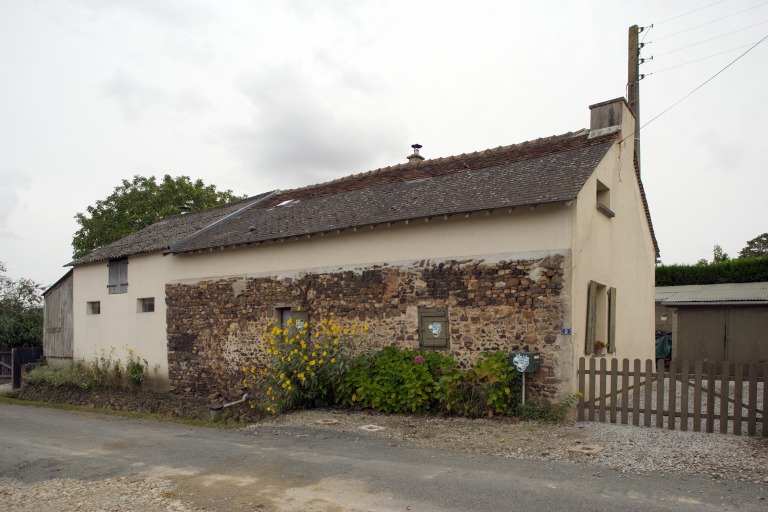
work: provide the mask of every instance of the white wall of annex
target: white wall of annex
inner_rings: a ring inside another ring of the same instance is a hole
[[[168,385],[168,368],[166,326],[165,284],[170,274],[170,259],[157,253],[131,256],[128,261],[128,289],[126,294],[108,294],[108,267],[106,261],[77,266],[74,270],[73,319],[74,327],[74,359],[89,361],[103,357],[119,360],[124,364],[128,357],[128,350],[132,349],[135,355],[147,361],[151,386],[157,390],[166,390]],[[155,311],[146,313],[140,312],[139,299],[154,297]],[[87,302],[100,301],[100,314],[88,314]]]

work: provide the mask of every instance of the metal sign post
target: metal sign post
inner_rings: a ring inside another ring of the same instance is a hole
[[[525,354],[520,353],[515,355],[513,359],[513,363],[518,371],[518,372],[522,373],[522,404],[525,405],[525,371],[529,365],[530,360],[529,356]]]

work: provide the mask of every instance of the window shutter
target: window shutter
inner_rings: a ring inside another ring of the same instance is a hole
[[[447,308],[419,308],[419,323],[421,346],[425,348],[448,348],[448,333],[449,329],[448,320]]]
[[[608,296],[608,353],[615,353],[616,348],[615,344],[616,328],[616,288],[610,288]]]
[[[594,348],[594,344],[596,340],[596,331],[597,315],[596,306],[597,282],[590,280],[588,288],[587,305],[587,315],[585,339],[585,353],[588,354],[592,353]]]

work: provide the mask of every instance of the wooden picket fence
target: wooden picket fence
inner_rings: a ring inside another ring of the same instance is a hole
[[[591,357],[587,359],[583,357],[579,359],[578,384],[581,395],[578,402],[577,415],[579,421],[595,421],[617,423],[685,431],[730,433],[730,434],[768,437],[768,416],[765,412],[765,406],[768,402],[768,387],[765,382],[768,371],[768,363],[716,363],[712,361],[671,361],[667,372],[661,363],[657,372],[655,362],[649,359],[643,363],[638,358],[633,361]]]

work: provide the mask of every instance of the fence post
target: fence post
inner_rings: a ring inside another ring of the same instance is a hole
[[[675,361],[670,361],[669,378],[668,407],[668,413],[667,422],[669,430],[674,430],[676,425],[676,416],[677,408],[676,404],[677,390],[677,367]]]
[[[621,423],[625,425],[628,424],[628,401],[629,377],[629,360],[626,358],[624,358],[622,364],[622,398],[621,419]]]
[[[726,434],[728,431],[728,407],[730,395],[730,362],[726,361],[721,364],[720,387],[720,406],[719,410],[720,422],[720,427],[719,429],[721,434]]]
[[[696,432],[701,432],[702,393],[703,371],[703,364],[700,360],[694,362],[694,400],[693,409],[694,415],[693,430]]]
[[[599,418],[602,423],[606,421],[606,398],[607,371],[606,360],[603,356],[600,359],[600,397]]]
[[[748,375],[749,384],[748,399],[748,411],[747,432],[749,436],[756,436],[757,431],[756,426],[757,396],[757,363],[753,362],[749,364]],[[764,411],[765,413],[766,401],[763,402]],[[767,384],[764,379],[763,387],[765,388]]]
[[[680,405],[681,413],[681,431],[688,431],[688,426],[689,398],[688,392],[689,366],[689,361],[686,360],[681,362],[681,401]]]
[[[763,399],[762,422],[762,436],[768,438],[768,362],[763,365]]]
[[[611,368],[610,373],[611,379],[610,410],[609,408],[610,422],[612,423],[616,423],[617,407],[618,390],[617,389],[617,382],[618,360],[615,358],[611,358]]]
[[[595,421],[595,358],[591,357],[589,360],[589,404],[588,413],[589,421]]]
[[[640,404],[641,372],[641,362],[638,358],[634,360],[633,390],[633,425],[639,426],[640,422]]]
[[[664,364],[662,360],[660,371],[657,363],[656,368],[656,383],[657,387],[656,392],[656,408],[655,410],[656,428],[663,428],[664,410]]]
[[[706,432],[710,433],[714,432],[714,409],[715,387],[715,361],[709,361],[707,365],[707,398],[706,421]]]
[[[586,377],[585,372],[585,358],[581,357],[579,360],[579,368],[578,372],[579,376],[578,381],[578,391],[580,395],[578,399],[577,416],[578,421],[584,421],[585,417],[584,413],[585,403],[585,390],[586,392],[585,381]]]
[[[652,375],[652,368],[653,364],[651,360],[647,358],[645,372],[644,409],[644,426],[648,427],[652,425],[650,420],[652,405],[652,384],[653,380]]]
[[[735,367],[734,390],[734,405],[733,428],[733,433],[736,435],[741,435],[742,425],[742,413],[743,391],[743,365],[741,362],[737,362]]]

